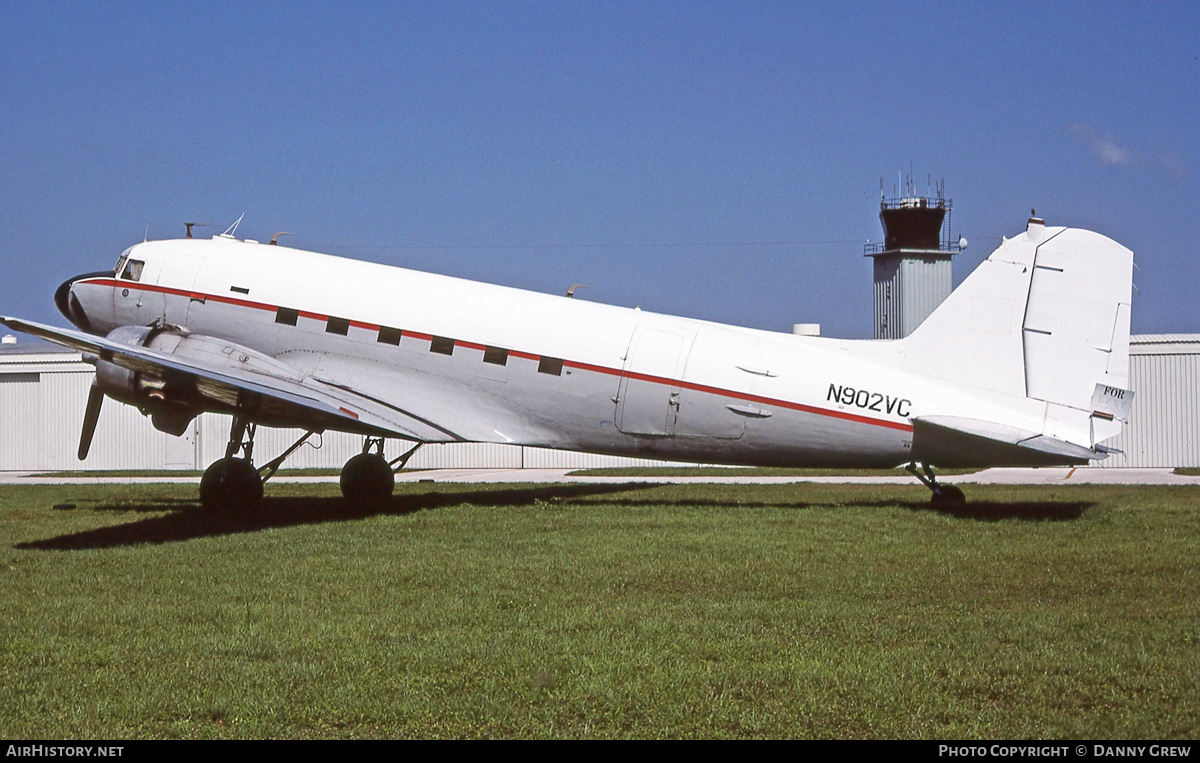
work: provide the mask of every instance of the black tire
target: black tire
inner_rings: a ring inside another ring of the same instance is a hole
[[[340,478],[341,491],[346,500],[354,505],[375,508],[385,504],[391,497],[395,482],[394,473],[384,458],[376,454],[360,454],[350,459],[343,467]]]
[[[257,470],[248,460],[239,458],[224,458],[215,462],[206,469],[202,478],[200,488],[200,501],[203,508],[213,512],[253,510],[260,505],[263,495],[263,486]]]
[[[960,508],[966,505],[966,501],[965,496],[961,489],[953,485],[942,485],[940,483],[933,493],[931,500],[932,506],[937,509],[951,509]]]

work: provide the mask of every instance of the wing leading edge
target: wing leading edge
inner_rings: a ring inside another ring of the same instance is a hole
[[[259,364],[258,370],[218,363],[203,357],[180,357],[154,349],[11,317],[0,317],[0,322],[11,328],[72,349],[131,371],[156,375],[186,386],[213,404],[208,410],[249,410],[269,419],[273,425],[301,427],[321,431],[326,429],[396,437],[420,442],[444,442],[461,440],[455,434],[413,415],[358,394],[351,390],[294,374],[288,379],[281,363],[274,371],[270,364]],[[253,351],[225,342],[236,350]]]

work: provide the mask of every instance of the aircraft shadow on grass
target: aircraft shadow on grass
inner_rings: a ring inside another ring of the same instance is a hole
[[[929,502],[905,502],[886,504],[892,506],[898,505],[914,511],[928,511],[958,518],[985,521],[1016,520],[1027,521],[1067,521],[1079,519],[1085,511],[1095,505],[1094,502],[1082,501],[1001,502],[996,501],[971,501],[961,506],[953,507],[933,507]]]
[[[129,523],[73,533],[43,540],[14,544],[17,549],[70,550],[107,548],[177,542],[284,527],[359,520],[382,515],[403,515],[465,504],[498,508],[550,501],[585,506],[592,497],[631,508],[678,507],[760,509],[764,508],[825,509],[853,506],[931,511],[962,519],[980,520],[1063,521],[1076,520],[1094,503],[1075,501],[1013,502],[973,502],[957,508],[933,508],[929,503],[916,501],[797,501],[793,502],[696,499],[657,500],[646,498],[602,499],[607,495],[653,489],[662,486],[647,483],[554,485],[493,490],[452,490],[395,496],[380,507],[350,507],[342,497],[267,497],[257,510],[241,513],[207,512],[196,507],[196,502],[172,498],[155,499],[139,504],[98,504],[94,511],[152,512],[158,515]],[[71,509],[75,504],[60,504],[54,508]]]
[[[159,515],[125,524],[78,532],[38,541],[14,544],[19,549],[62,550],[92,549],[176,542],[284,527],[350,521],[385,515],[402,515],[464,504],[492,507],[526,505],[541,501],[554,501],[655,487],[644,484],[590,485],[560,485],[494,490],[451,490],[394,496],[384,504],[376,507],[352,507],[341,497],[282,496],[265,498],[257,509],[244,512],[211,512],[199,508],[196,501],[167,498],[150,499],[143,503],[98,504],[90,510],[148,513]],[[59,504],[55,508],[72,509],[76,504]]]

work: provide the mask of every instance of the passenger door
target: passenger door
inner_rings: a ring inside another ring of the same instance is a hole
[[[685,351],[695,335],[688,332],[675,332],[639,327],[634,333],[625,362],[618,394],[616,425],[620,431],[630,434],[667,436],[673,434],[678,409],[680,388],[677,383],[681,376],[685,361]]]

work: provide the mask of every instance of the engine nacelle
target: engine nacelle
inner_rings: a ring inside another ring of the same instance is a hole
[[[96,383],[104,394],[120,402],[135,406],[145,415],[150,416],[155,429],[177,436],[183,434],[190,423],[203,409],[193,390],[170,385],[164,378],[153,374],[132,370],[103,359],[96,359]],[[186,337],[178,332],[150,327],[125,326],[108,333],[108,339],[126,344],[154,349],[170,354]]]

